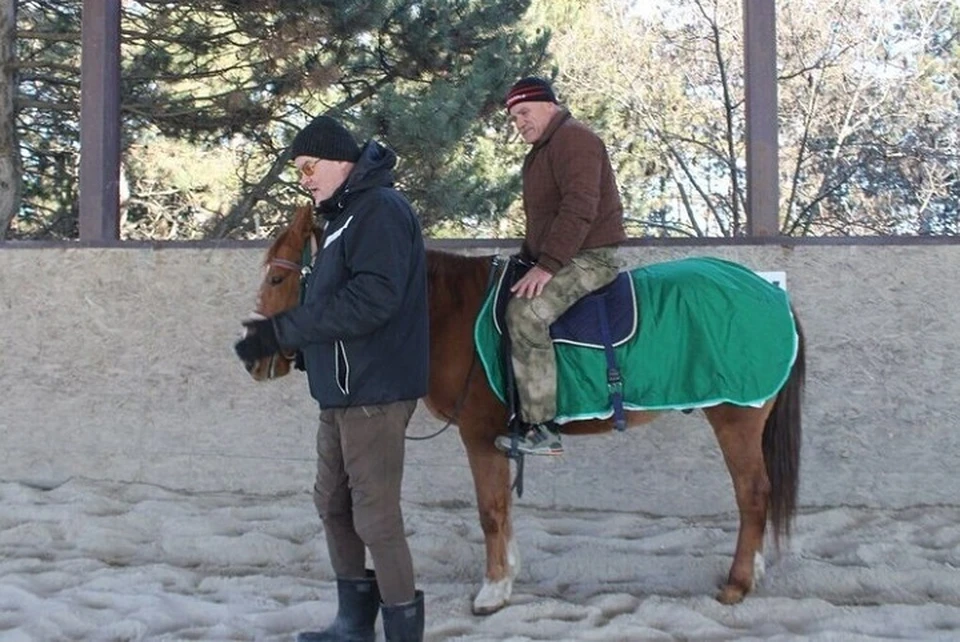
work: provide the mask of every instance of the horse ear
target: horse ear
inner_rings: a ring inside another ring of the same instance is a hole
[[[297,206],[291,228],[303,231],[304,235],[314,228],[313,207],[310,205],[306,204],[302,204]]]

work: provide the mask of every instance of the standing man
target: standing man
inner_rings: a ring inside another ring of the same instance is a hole
[[[512,346],[512,360],[526,431],[517,448],[525,454],[557,455],[564,452],[556,423],[556,359],[548,327],[584,295],[613,281],[620,269],[615,250],[625,238],[623,211],[612,166],[604,142],[589,128],[572,117],[568,110],[559,106],[549,82],[537,77],[525,77],[514,84],[506,96],[505,106],[522,139],[532,147],[525,158],[522,171],[525,235],[522,254],[536,263],[511,289],[514,296],[508,304],[506,315]],[[496,446],[505,452],[511,448],[511,438],[503,434],[496,439]]]
[[[314,501],[324,526],[332,566],[337,578],[338,612],[333,624],[322,631],[300,633],[298,642],[374,641],[376,616],[382,610],[386,641],[422,641],[424,629],[423,593],[415,589],[412,561],[405,534],[400,502],[406,429],[417,402],[427,392],[429,340],[425,251],[420,225],[411,205],[393,186],[394,152],[371,140],[362,149],[339,121],[320,115],[295,136],[291,151],[302,185],[313,196],[317,213],[326,220],[323,246],[316,257],[302,305],[268,319],[248,323],[248,336],[236,344],[236,352],[246,363],[282,351],[302,350],[311,393],[321,407],[317,444],[318,459]],[[374,571],[367,570],[365,548],[370,550]]]

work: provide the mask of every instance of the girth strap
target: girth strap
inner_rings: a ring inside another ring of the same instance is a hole
[[[511,439],[511,446],[505,455],[516,462],[516,475],[511,489],[516,491],[518,499],[522,497],[524,486],[524,453],[520,452],[517,446],[522,433],[523,425],[519,410],[519,399],[516,387],[516,381],[512,363],[511,342],[509,332],[503,332],[500,345],[501,351],[500,356],[504,374],[504,389],[508,412],[508,428]],[[504,268],[505,273],[502,281],[506,290],[532,267],[531,263],[525,261],[518,255],[512,255]],[[509,297],[503,297],[499,313],[505,315],[506,304]]]
[[[623,381],[613,348],[609,320],[607,312],[607,307],[599,298],[594,300],[594,304],[598,312],[599,324],[607,367],[607,383],[614,415],[614,426],[619,431],[625,430],[626,424],[623,402]]]

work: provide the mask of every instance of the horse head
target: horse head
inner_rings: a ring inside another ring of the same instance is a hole
[[[316,252],[317,242],[312,207],[304,204],[296,209],[294,220],[277,238],[268,250],[264,262],[264,276],[258,290],[256,307],[251,317],[261,319],[270,317],[292,308],[299,303],[300,283],[304,268],[309,269],[311,258]],[[259,381],[281,377],[289,373],[295,357],[293,353],[282,352],[247,364],[247,370],[255,380]]]

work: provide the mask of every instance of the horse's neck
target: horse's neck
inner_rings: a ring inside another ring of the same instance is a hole
[[[472,320],[483,301],[487,288],[492,261],[490,257],[472,257],[433,251],[427,251],[428,285],[430,297],[431,318],[441,322],[445,317],[466,315]]]

